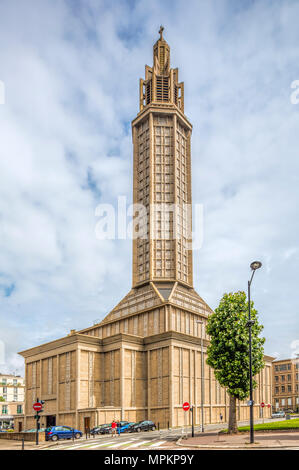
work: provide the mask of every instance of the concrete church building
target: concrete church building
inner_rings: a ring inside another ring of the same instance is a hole
[[[184,210],[184,206],[191,203],[191,155],[190,146],[192,127],[184,113],[184,84],[178,79],[178,69],[170,69],[170,49],[163,37],[163,27],[153,49],[153,67],[145,66],[145,79],[140,81],[140,111],[132,122],[134,167],[133,184],[133,202],[144,206],[148,217],[140,218],[139,226],[146,232],[133,240],[133,266],[132,289],[100,323],[77,332],[73,329],[68,336],[19,353],[25,358],[26,393],[23,429],[34,427],[35,423],[32,405],[37,397],[46,400],[40,426],[59,424],[74,426],[82,430],[117,419],[132,421],[151,419],[163,427],[175,427],[190,423],[191,413],[183,411],[182,405],[186,400],[195,406],[195,424],[201,423],[201,395],[202,373],[204,382],[204,423],[220,422],[220,412],[227,420],[229,400],[225,390],[218,385],[211,369],[206,364],[201,368],[201,322],[203,322],[203,353],[206,360],[206,350],[209,340],[205,333],[206,320],[212,311],[193,288],[192,251],[189,238],[190,214]],[[266,357],[266,366],[258,377],[259,386],[255,392],[255,416],[259,416],[259,402],[271,403],[272,378],[270,357]],[[246,403],[238,403],[238,419],[248,419],[250,413]],[[171,205],[176,205],[175,217],[170,215],[167,228],[164,210]]]

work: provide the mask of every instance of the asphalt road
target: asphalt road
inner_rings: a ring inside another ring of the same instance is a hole
[[[122,450],[175,450],[181,450],[188,449],[188,447],[180,447],[176,446],[176,441],[181,437],[187,433],[191,436],[191,428],[185,429],[180,428],[171,430],[151,431],[136,433],[123,433],[119,436],[112,437],[111,435],[100,435],[86,439],[84,436],[79,440],[67,440],[59,441],[53,445],[49,442],[50,447],[44,450],[50,450],[54,451],[63,450]],[[227,427],[227,422],[220,425],[218,424],[205,426],[205,431],[216,431]],[[265,419],[264,422],[282,421],[286,418],[281,419]],[[248,421],[244,422],[239,422],[238,425],[248,425]],[[201,427],[195,426],[195,432],[199,432]],[[263,422],[263,420],[256,420],[256,423]]]

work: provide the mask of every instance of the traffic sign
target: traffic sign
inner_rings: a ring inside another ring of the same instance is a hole
[[[262,408],[265,407],[265,403],[263,401],[260,405]]]
[[[38,412],[39,411],[41,411],[43,406],[42,403],[37,402],[33,404],[33,409]]]
[[[187,402],[186,401],[183,405],[183,407],[184,411],[188,411],[190,408],[190,404]]]
[[[270,408],[271,408],[271,404],[268,404],[267,407]]]

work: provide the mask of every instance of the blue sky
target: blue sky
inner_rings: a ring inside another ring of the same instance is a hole
[[[0,79],[5,85],[5,104],[0,105],[0,339],[5,345],[5,363],[0,365],[0,371],[23,371],[23,361],[16,352],[65,335],[73,328],[84,328],[106,315],[131,288],[131,240],[97,240],[95,234],[95,208],[100,203],[115,203],[120,194],[132,199],[132,147],[130,125],[138,110],[138,78],[144,76],[144,65],[152,63],[152,45],[157,40],[160,23],[165,27],[164,35],[171,47],[171,66],[179,67],[180,77],[185,83],[185,111],[193,126],[192,148],[193,202],[204,205],[204,240],[202,248],[194,253],[194,287],[211,307],[215,308],[224,292],[247,290],[250,262],[259,258],[264,266],[256,274],[252,288],[252,296],[264,327],[266,353],[280,358],[293,356],[299,349],[298,296],[298,233],[299,165],[298,144],[299,106],[291,103],[291,83],[299,78],[298,54],[299,44],[298,20],[299,5],[298,1],[156,1],[124,1],[5,0],[0,2]]]

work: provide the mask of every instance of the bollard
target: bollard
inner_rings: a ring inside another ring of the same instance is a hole
[[[22,438],[22,450],[24,450],[24,438]]]

